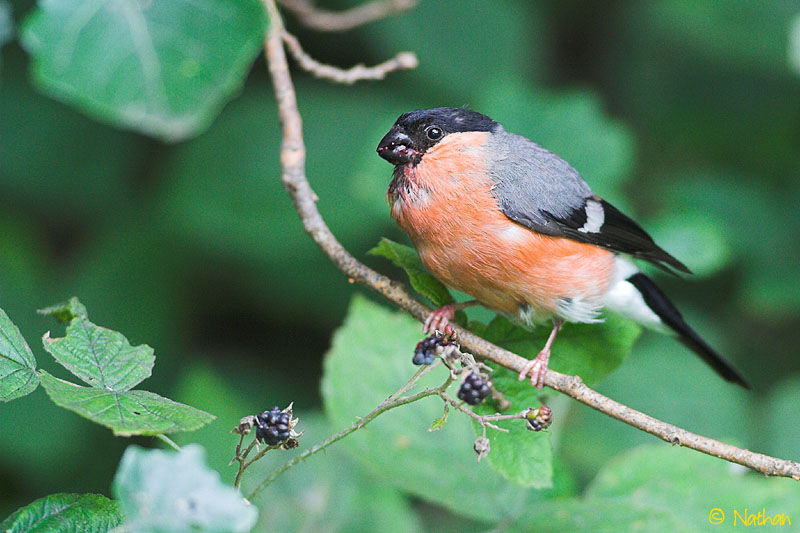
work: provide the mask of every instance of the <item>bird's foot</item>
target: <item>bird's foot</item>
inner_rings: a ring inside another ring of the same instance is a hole
[[[454,305],[450,304],[441,307],[431,312],[426,319],[423,325],[423,333],[427,334],[431,334],[438,330],[444,332],[445,328],[455,316],[455,310]]]
[[[528,361],[520,372],[518,379],[521,381],[525,379],[529,373],[530,375],[530,381],[532,386],[542,389],[544,384],[544,378],[547,372],[550,353],[549,347],[545,347],[534,359]]]

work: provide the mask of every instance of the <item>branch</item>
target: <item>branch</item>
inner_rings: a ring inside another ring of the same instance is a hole
[[[297,14],[301,22],[308,27],[321,31],[346,31],[373,21],[378,20],[409,9],[416,5],[416,0],[375,0],[341,12],[326,11],[315,7],[310,0],[279,0],[281,5]]]
[[[282,183],[291,197],[305,230],[322,249],[332,262],[352,280],[362,283],[383,296],[421,322],[428,316],[431,310],[412,296],[404,286],[374,271],[357,260],[339,243],[322,218],[316,207],[317,196],[311,188],[305,173],[305,150],[302,133],[302,124],[283,46],[282,35],[285,30],[273,0],[264,0],[271,22],[265,46],[268,64],[277,100],[283,140],[281,149]],[[789,477],[800,481],[800,463],[759,454],[692,433],[644,414],[612,400],[584,385],[578,376],[568,376],[548,369],[544,382],[546,386],[563,393],[605,414],[673,444],[684,446],[736,463],[767,475]],[[521,371],[527,360],[484,339],[460,327],[454,327],[461,345],[476,354],[515,372]]]
[[[377,65],[370,67],[360,64],[354,66],[348,69],[342,69],[334,66],[321,63],[314,59],[303,50],[297,38],[284,30],[282,37],[290,52],[300,66],[302,68],[317,77],[327,79],[336,83],[351,84],[361,80],[383,80],[387,74],[397,70],[415,69],[418,65],[418,60],[415,54],[408,52],[401,52],[391,59]]]

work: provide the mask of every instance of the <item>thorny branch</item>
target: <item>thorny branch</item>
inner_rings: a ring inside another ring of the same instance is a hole
[[[323,10],[314,6],[311,0],[278,0],[282,6],[296,13],[302,23],[313,29],[323,31],[345,31],[382,18],[410,9],[416,4],[416,0],[374,0],[345,11],[337,12]]]
[[[267,60],[278,105],[279,118],[282,129],[282,145],[281,150],[282,182],[293,201],[304,228],[334,264],[352,280],[362,283],[383,296],[421,322],[425,320],[431,310],[412,296],[404,286],[374,271],[354,258],[338,241],[325,223],[316,207],[317,196],[311,188],[305,173],[305,150],[302,132],[302,122],[297,106],[295,93],[283,47],[284,26],[273,0],[264,0],[271,22],[265,45]],[[605,414],[655,436],[674,445],[680,445],[739,464],[769,476],[782,476],[800,480],[800,463],[756,453],[695,434],[642,413],[608,398],[583,384],[580,378],[548,370],[543,384],[565,394]],[[462,346],[478,356],[492,361],[515,372],[520,372],[527,360],[484,339],[460,327],[454,327]]]

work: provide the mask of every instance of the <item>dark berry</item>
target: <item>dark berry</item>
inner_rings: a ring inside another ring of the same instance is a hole
[[[526,421],[527,427],[529,430],[536,431],[540,431],[544,428],[541,422],[535,418],[532,419],[527,419]]]
[[[436,336],[432,335],[418,342],[415,348],[412,363],[416,365],[429,365],[434,362],[436,355],[435,349],[438,344],[438,339]]]
[[[443,347],[456,344],[455,340],[455,335],[451,328],[448,326],[450,333],[442,335],[435,334],[425,338],[416,344],[412,361],[416,365],[429,365],[434,362],[437,354],[436,350],[439,346]]]
[[[290,423],[290,414],[286,412],[282,412],[279,407],[274,407],[269,410],[261,413],[256,416],[256,438],[271,446],[275,445],[287,440],[290,436],[291,432]]]
[[[481,375],[472,371],[466,378],[462,384],[457,394],[458,398],[470,405],[476,405],[480,403],[490,394],[491,390],[488,381],[480,376]]]

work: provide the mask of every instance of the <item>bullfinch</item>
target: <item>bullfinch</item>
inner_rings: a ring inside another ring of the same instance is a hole
[[[553,342],[564,323],[601,323],[604,308],[635,321],[648,328],[674,335],[727,380],[749,388],[739,373],[715,351],[688,324],[663,292],[633,264],[632,258],[648,261],[663,269],[690,273],[685,265],[658,246],[638,224],[592,192],[578,172],[560,157],[522,136],[510,133],[488,116],[466,109],[445,107],[412,111],[401,115],[380,142],[376,152],[395,166],[387,194],[393,218],[412,240],[426,269],[447,285],[470,295],[476,299],[433,310],[424,325],[425,333],[444,328],[457,310],[479,303],[527,327],[552,321],[552,330],[542,350],[519,374],[520,381],[530,375],[531,384],[542,388]]]

